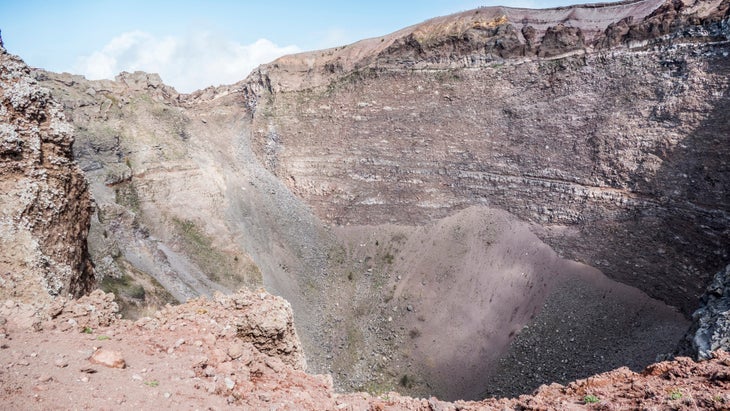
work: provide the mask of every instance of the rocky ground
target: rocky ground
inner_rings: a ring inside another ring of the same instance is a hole
[[[338,394],[334,391],[331,376],[305,374],[305,364],[292,322],[290,306],[283,300],[261,291],[196,299],[182,305],[165,308],[152,316],[133,321],[119,319],[113,295],[97,291],[78,300],[59,299],[45,310],[10,300],[3,301],[0,307],[0,399],[4,409],[26,410],[151,409],[223,410],[232,408],[282,410],[506,410],[585,409],[608,410],[631,409],[730,409],[730,355],[720,350],[709,360],[697,363],[688,358],[654,364],[639,374],[623,368],[563,385],[542,386],[532,395],[479,401],[447,403],[434,398],[414,399],[391,392],[375,396],[365,393]]]

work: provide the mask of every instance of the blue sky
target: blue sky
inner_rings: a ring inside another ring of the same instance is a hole
[[[111,78],[121,71],[141,70],[159,73],[165,82],[186,93],[210,85],[228,84],[243,79],[253,68],[284,54],[348,44],[360,39],[382,35],[431,18],[483,6],[501,5],[540,8],[573,4],[580,1],[553,0],[545,1],[523,0],[486,1],[464,0],[428,0],[396,1],[374,0],[353,2],[316,0],[302,1],[234,1],[98,0],[94,1],[0,0],[0,27],[7,51],[21,56],[29,65],[59,72],[63,71],[84,75],[91,79]]]

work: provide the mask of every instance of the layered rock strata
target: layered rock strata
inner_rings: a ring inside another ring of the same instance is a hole
[[[690,314],[711,273],[724,266],[730,255],[728,168],[730,37],[728,1],[666,2],[640,1],[563,9],[535,10],[488,8],[437,19],[386,36],[335,49],[284,57],[257,70],[242,87],[253,110],[254,148],[264,164],[315,210],[319,217],[336,225],[393,223],[420,224],[477,203],[504,209],[534,224],[535,232],[563,256],[597,267],[616,280],[638,287]],[[495,44],[531,47],[536,51],[498,56],[476,33]],[[530,21],[552,22],[538,30]]]

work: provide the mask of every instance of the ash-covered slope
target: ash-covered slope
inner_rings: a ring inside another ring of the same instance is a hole
[[[10,298],[42,305],[48,303],[53,296],[81,295],[90,290],[95,282],[94,271],[88,256],[86,240],[92,208],[86,181],[72,157],[73,129],[66,121],[61,108],[46,89],[40,87],[30,74],[30,70],[21,59],[6,52],[0,40],[0,298]]]
[[[233,223],[225,219],[233,197],[229,191],[242,187],[245,177],[235,170],[241,162],[227,147],[239,128],[242,116],[219,105],[217,113],[203,109],[184,110],[179,103],[180,95],[172,88],[163,84],[158,75],[137,72],[120,74],[115,81],[89,81],[80,76],[36,71],[35,75],[61,103],[76,129],[75,155],[88,179],[97,207],[91,226],[89,246],[105,290],[115,292],[121,299],[125,311],[132,315],[144,314],[144,306],[161,306],[169,302],[181,302],[199,295],[210,295],[215,291],[231,292],[243,286],[255,288],[261,284],[261,274],[240,243],[240,234]],[[217,116],[226,117],[222,122],[205,120]]]

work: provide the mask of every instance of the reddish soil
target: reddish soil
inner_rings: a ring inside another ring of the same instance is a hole
[[[243,292],[230,296],[217,295],[213,300],[197,299],[176,307],[170,307],[135,322],[118,319],[112,296],[98,291],[87,297],[72,301],[59,300],[52,306],[40,310],[29,305],[7,301],[0,306],[0,402],[3,409],[23,410],[42,409],[220,409],[377,410],[606,409],[730,409],[730,354],[717,351],[715,359],[697,363],[687,358],[652,365],[640,374],[624,368],[563,385],[541,386],[533,395],[510,399],[489,399],[479,402],[446,403],[435,399],[415,399],[390,393],[376,397],[366,393],[335,394],[330,376],[306,374],[298,340],[291,326],[291,310],[285,301],[262,292]],[[125,368],[115,368],[121,365],[114,354],[122,356]],[[103,363],[107,354],[111,359],[108,367]],[[99,356],[101,350],[110,352]]]

